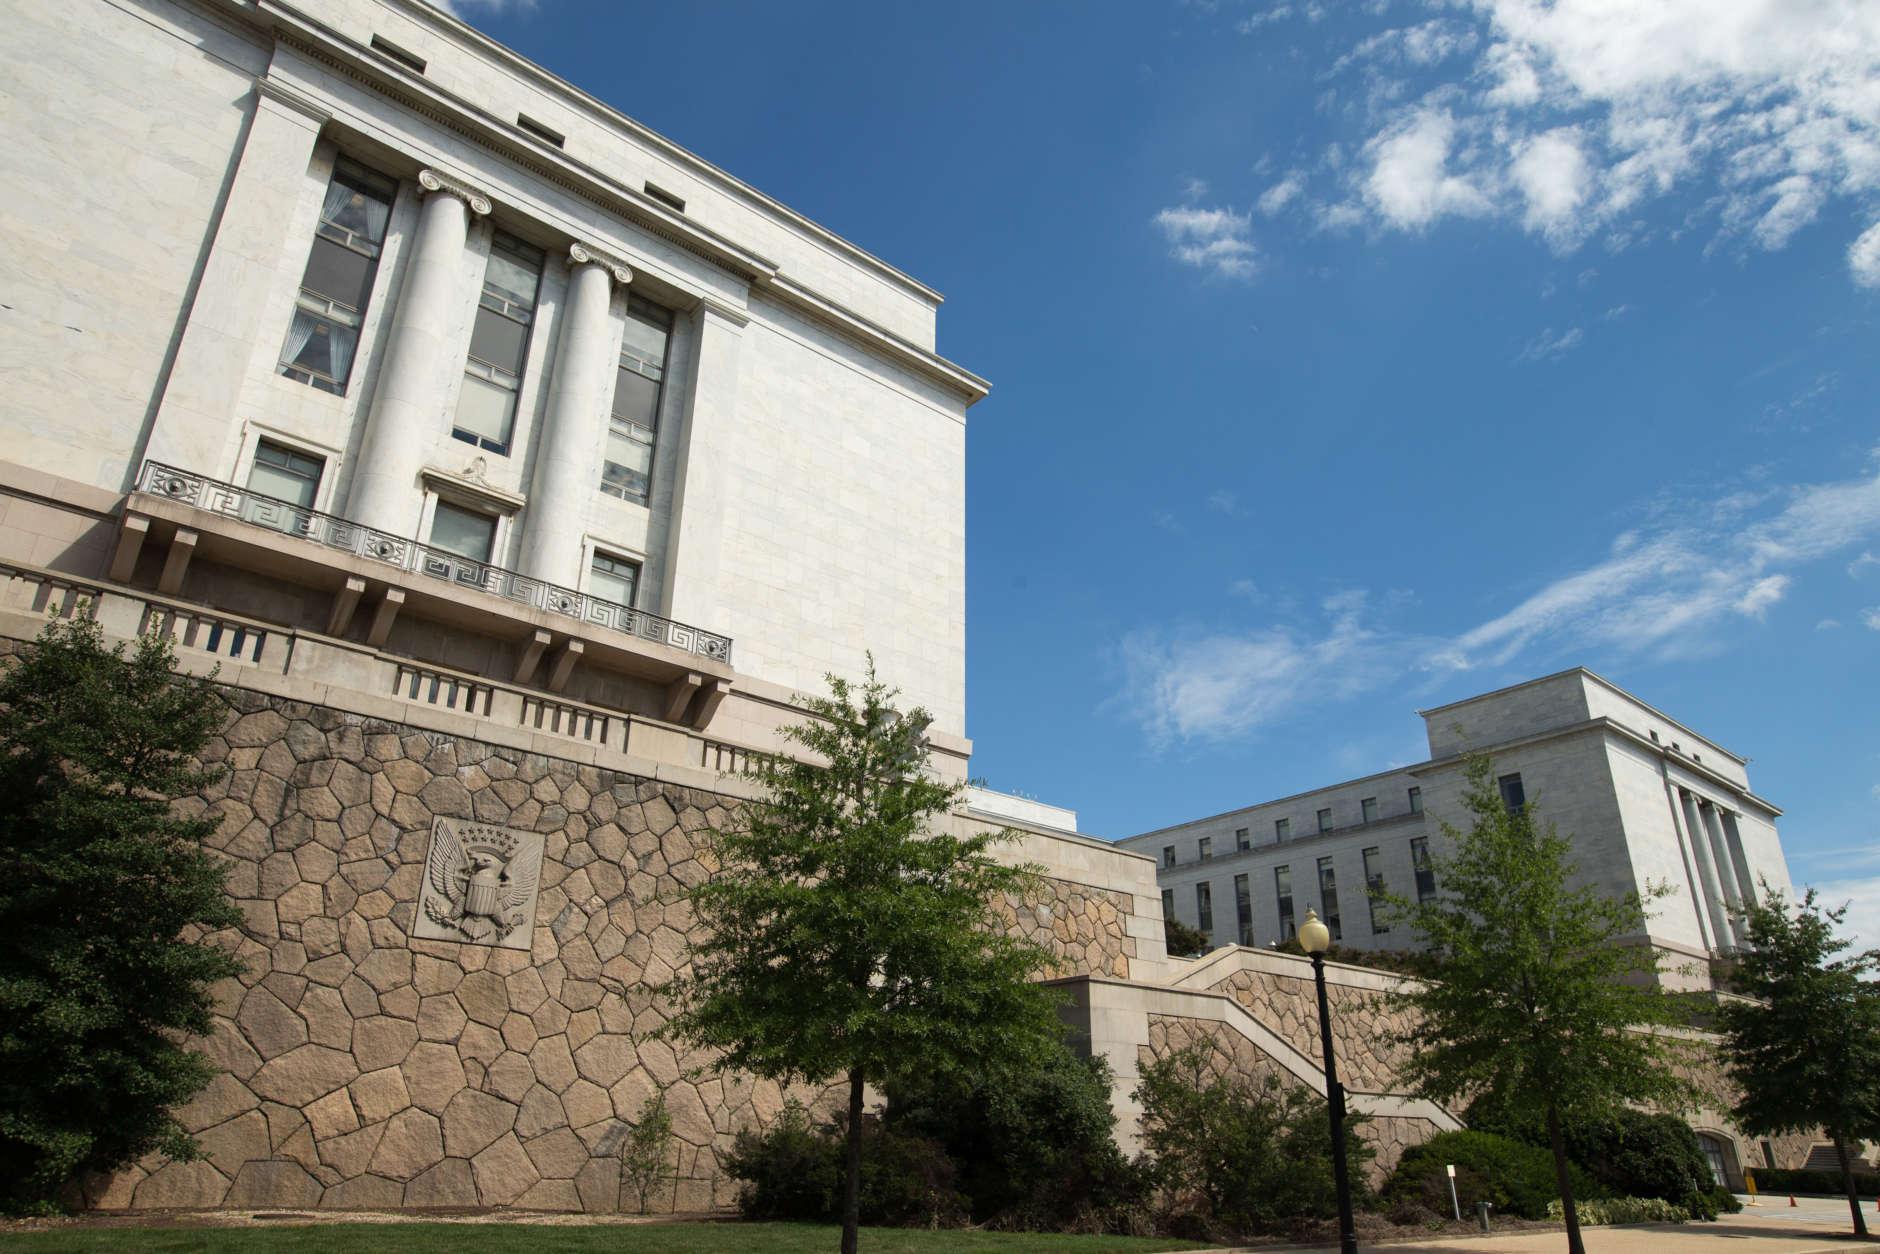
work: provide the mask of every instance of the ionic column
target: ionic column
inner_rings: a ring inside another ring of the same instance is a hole
[[[519,564],[523,572],[544,581],[572,587],[578,583],[586,502],[597,491],[610,410],[612,370],[618,355],[618,333],[609,316],[613,284],[625,285],[634,277],[627,266],[576,243],[569,249],[570,280],[540,445],[536,458]]]
[[[428,169],[418,175],[425,196],[350,489],[347,514],[353,521],[394,534],[413,535],[419,521],[422,499],[418,481],[427,448],[438,431],[452,370],[459,366],[450,332],[453,311],[461,304],[463,258],[470,214],[486,215],[492,207],[486,195]]]
[[[1715,807],[1707,802],[1700,804],[1700,813],[1714,858],[1728,912],[1731,934],[1739,946],[1747,942],[1747,928],[1739,913],[1742,907],[1738,875]]]
[[[1709,838],[1698,810],[1698,804],[1689,792],[1680,792],[1683,813],[1693,852],[1697,862],[1715,945],[1720,950],[1730,944],[1734,934],[1723,906],[1723,896]]]

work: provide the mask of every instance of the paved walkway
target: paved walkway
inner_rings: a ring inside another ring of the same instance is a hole
[[[1776,1199],[1765,1195],[1762,1205],[1711,1223],[1582,1228],[1587,1254],[1801,1254],[1842,1254],[1869,1249],[1880,1250],[1880,1241],[1867,1245],[1854,1241],[1848,1205],[1844,1199],[1801,1198],[1790,1208],[1786,1194]],[[1372,1248],[1397,1254],[1563,1254],[1566,1248],[1564,1231],[1554,1230],[1384,1243]],[[1880,1213],[1869,1200],[1863,1209],[1870,1233],[1880,1233]],[[1336,1246],[1294,1248],[1288,1254],[1336,1254]],[[1250,1248],[1247,1254],[1279,1254],[1271,1246],[1261,1250]]]

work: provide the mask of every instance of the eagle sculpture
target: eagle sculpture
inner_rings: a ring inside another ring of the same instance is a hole
[[[451,906],[441,909],[435,898],[427,903],[426,914],[434,924],[455,930],[471,941],[502,940],[526,922],[525,908],[534,894],[540,865],[520,850],[506,859],[498,850],[486,845],[473,844],[466,847],[447,823],[438,823],[431,843],[427,871],[431,887]]]

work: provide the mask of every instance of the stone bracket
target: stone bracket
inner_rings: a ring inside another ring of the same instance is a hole
[[[691,724],[694,728],[703,729],[708,725],[729,692],[729,683],[722,679],[714,679],[698,700]]]
[[[379,648],[383,646],[406,598],[404,590],[388,587],[376,610],[367,635],[366,643],[373,648]]]
[[[563,691],[576,663],[585,651],[585,646],[583,642],[571,639],[566,642],[557,653],[551,672],[545,685],[548,691],[558,694]]]
[[[170,544],[158,585],[158,591],[165,595],[174,596],[179,594],[199,538],[199,533],[192,529],[179,527]]]
[[[335,594],[325,633],[334,637],[343,636],[353,618],[360,599],[366,588],[365,580],[349,575],[340,591]]]
[[[533,633],[516,667],[512,681],[517,684],[528,684],[535,674],[546,651],[554,639],[549,631],[537,629]]]
[[[665,721],[679,724],[686,709],[703,684],[703,677],[698,672],[689,672],[680,678],[671,682],[667,687],[664,714]]]
[[[117,544],[109,571],[109,579],[120,584],[126,584],[130,582],[137,561],[149,533],[150,519],[144,516],[127,512],[120,522]]]

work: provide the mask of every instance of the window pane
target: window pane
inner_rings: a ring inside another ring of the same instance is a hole
[[[253,491],[309,508],[314,504],[323,463],[320,459],[305,456],[264,441],[258,447],[247,486]]]
[[[1288,840],[1290,835],[1290,819],[1283,818],[1275,821],[1275,834],[1276,842],[1284,842]]]
[[[495,366],[513,376],[521,376],[526,351],[528,326],[479,306],[472,329],[470,355],[478,360]]]
[[[618,427],[609,434],[603,471],[602,489],[612,495],[644,502],[648,495],[652,449],[650,445],[621,432]]]
[[[376,260],[323,238],[315,237],[302,285],[303,289],[319,294],[357,311],[365,307],[370,291]]]
[[[282,364],[342,383],[346,380],[358,334],[357,328],[347,325],[332,317],[300,308],[295,311],[283,349]]]
[[[506,450],[516,401],[516,393],[475,376],[465,375],[455,418],[456,434],[461,438],[468,436]]]
[[[526,310],[534,307],[542,262],[540,252],[500,234],[496,238],[486,269],[483,284],[484,290]]]
[[[322,211],[322,218],[346,231],[359,235],[374,243],[382,243],[393,197],[392,184],[362,170],[345,168],[334,175]]]
[[[633,563],[596,554],[591,568],[589,590],[594,595],[624,606],[633,606],[639,568]]]
[[[1318,831],[1327,832],[1333,830],[1332,812],[1330,808],[1317,810]]]
[[[1377,798],[1364,798],[1361,803],[1363,823],[1371,823],[1377,821],[1378,815],[1378,807]]]
[[[655,430],[657,426],[657,408],[660,391],[659,383],[626,367],[618,368],[611,412],[616,418],[633,423],[649,430]]]
[[[433,519],[430,543],[437,548],[480,562],[488,562],[491,553],[497,519],[439,500]]]
[[[668,327],[651,321],[636,308],[626,319],[622,347],[623,352],[654,368],[663,368],[669,339]]]

